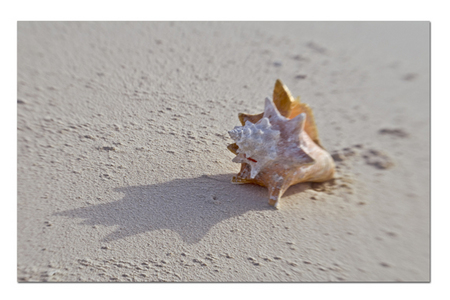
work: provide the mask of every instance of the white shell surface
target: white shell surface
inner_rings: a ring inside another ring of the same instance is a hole
[[[259,171],[269,162],[273,160],[277,157],[277,147],[280,137],[280,130],[274,130],[271,125],[269,119],[264,117],[255,124],[248,121],[246,122],[245,126],[237,126],[229,132],[230,137],[234,140],[239,147],[237,151],[237,155],[233,160],[233,162],[240,163],[248,163],[251,167],[251,178],[255,178]]]

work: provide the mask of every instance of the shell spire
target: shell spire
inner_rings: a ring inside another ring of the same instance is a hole
[[[319,141],[317,130],[311,108],[306,104],[300,102],[299,98],[294,99],[286,86],[277,80],[274,88],[273,99],[266,98],[264,112],[256,115],[249,115],[241,113],[238,116],[242,126],[237,126],[228,133],[235,143],[228,145],[228,149],[236,155],[232,162],[241,163],[241,171],[232,178],[232,182],[237,184],[252,183],[267,187],[269,191],[269,204],[278,208],[280,198],[290,186],[302,182],[323,182],[333,178],[335,170],[334,162],[329,153],[324,150]]]

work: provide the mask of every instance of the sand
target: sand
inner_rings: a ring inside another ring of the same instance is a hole
[[[18,22],[18,282],[156,282],[326,282],[330,281],[385,282],[397,281],[426,282],[430,281],[430,193],[429,22],[187,22]],[[229,180],[240,170],[226,146],[233,141],[226,132],[239,124],[237,113],[262,113],[265,97],[271,96],[276,79],[281,79],[293,93],[311,106],[314,111],[322,144],[336,159],[338,178],[325,184],[299,184],[290,188],[282,198],[279,211],[268,205],[267,189],[253,185],[232,185]]]

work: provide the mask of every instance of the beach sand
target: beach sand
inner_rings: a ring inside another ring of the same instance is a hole
[[[156,282],[326,282],[330,281],[383,282],[399,281],[426,282],[430,281],[430,151],[429,22],[18,22],[18,282]],[[263,111],[265,97],[271,96],[276,79],[281,79],[293,94],[312,107],[323,146],[337,159],[336,180],[323,184],[300,184],[290,187],[282,198],[279,211],[269,206],[267,189],[256,185],[232,185],[230,179],[240,170],[226,146],[233,142],[226,132],[240,124],[237,117],[238,112],[259,113]]]

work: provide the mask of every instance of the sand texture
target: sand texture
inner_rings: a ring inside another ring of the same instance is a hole
[[[158,281],[207,282],[231,282],[430,281],[430,177],[429,22],[423,22],[123,22],[18,22],[18,282],[153,282]],[[336,180],[321,184],[303,183],[290,187],[282,198],[280,210],[268,206],[268,189],[255,185],[234,185],[229,181],[241,166],[230,161],[235,156],[225,147],[233,142],[226,132],[239,124],[238,112],[255,114],[263,111],[265,97],[271,96],[276,79],[282,80],[292,93],[313,109],[322,145],[332,154],[337,166]]]

